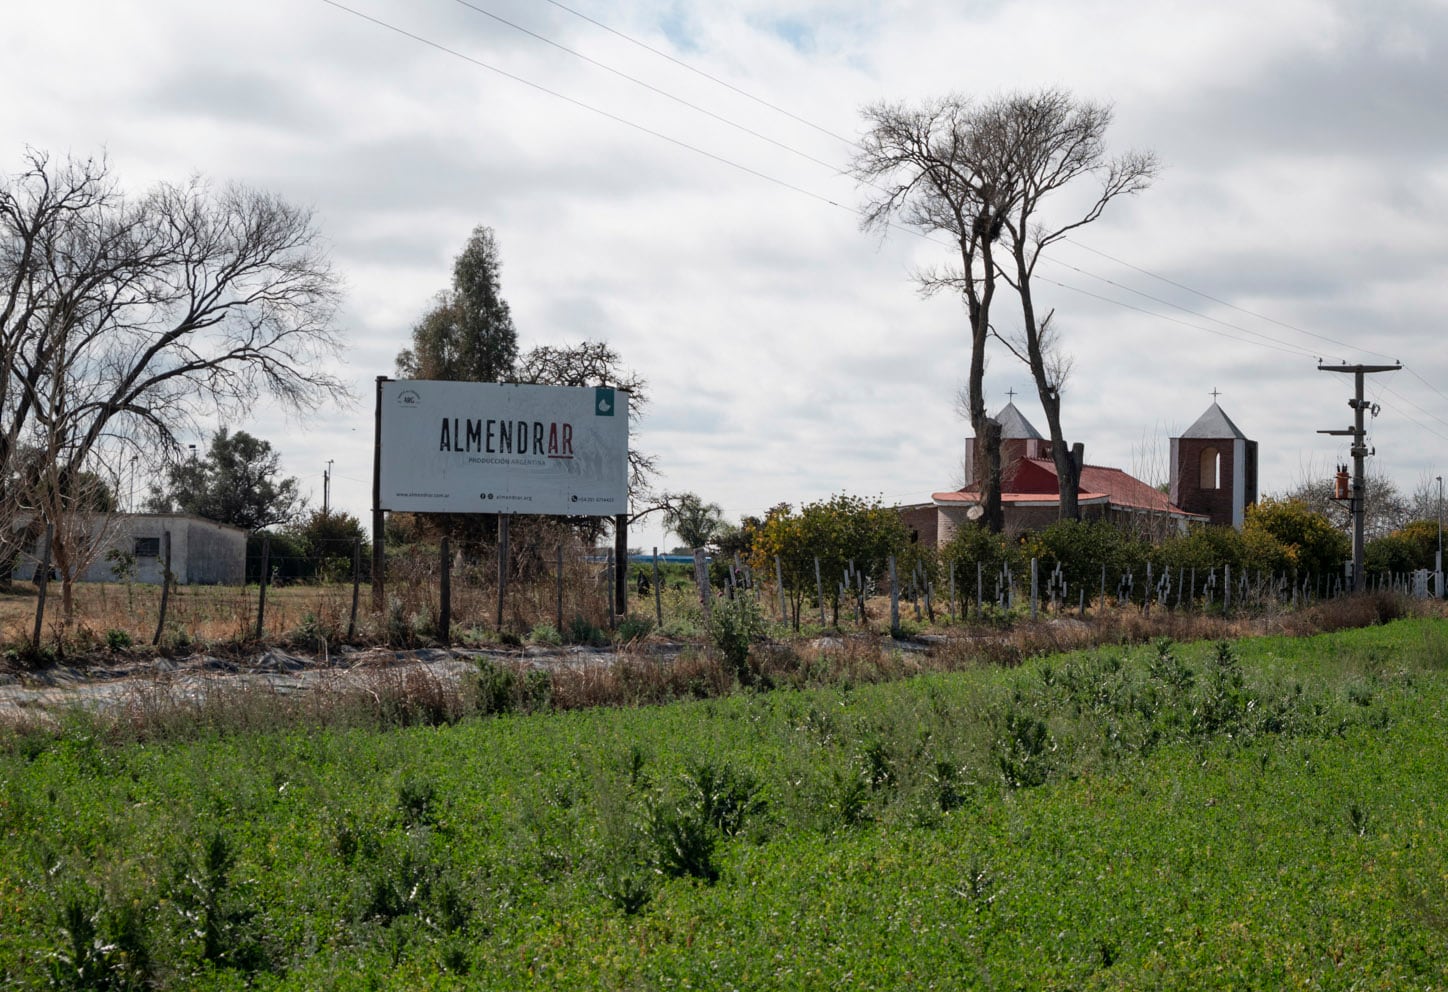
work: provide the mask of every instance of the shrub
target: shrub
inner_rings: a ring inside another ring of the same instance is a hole
[[[623,617],[619,622],[615,634],[615,641],[620,644],[630,644],[644,639],[652,632],[654,624],[652,620],[643,616],[631,615]]]
[[[765,633],[765,621],[758,605],[750,596],[737,596],[733,599],[723,599],[716,603],[706,623],[706,630],[712,645],[741,684],[748,685],[754,683],[753,673],[748,664],[751,645]]]

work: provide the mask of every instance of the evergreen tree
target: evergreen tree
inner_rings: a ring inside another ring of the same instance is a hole
[[[518,357],[517,336],[508,305],[500,294],[500,257],[492,229],[478,225],[454,263],[452,288],[439,294],[435,303],[412,330],[413,346],[400,352],[396,360],[397,375],[407,378],[492,382],[510,379]]]

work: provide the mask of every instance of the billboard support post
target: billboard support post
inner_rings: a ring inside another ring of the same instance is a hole
[[[383,610],[385,603],[384,571],[385,567],[384,528],[384,515],[381,505],[382,423],[382,402],[383,384],[388,381],[387,376],[376,376],[376,399],[374,423],[374,438],[372,534],[372,610],[379,613]]]
[[[626,513],[620,513],[614,517],[615,557],[616,564],[614,598],[617,605],[617,612],[622,616],[626,616],[628,612],[627,582],[629,558],[628,551],[628,518]]]
[[[450,634],[451,626],[451,561],[449,539],[445,534],[440,540],[440,605],[439,632],[443,647],[449,647],[451,642]]]
[[[511,514],[498,515],[497,574],[497,597],[495,630],[502,631],[507,581],[507,568],[509,549],[509,521]]]

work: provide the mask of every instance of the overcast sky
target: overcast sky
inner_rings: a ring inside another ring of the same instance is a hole
[[[343,374],[355,385],[357,405],[290,420],[267,408],[232,426],[269,439],[320,505],[322,468],[333,459],[333,504],[366,520],[370,505],[372,395],[476,224],[494,228],[521,347],[607,339],[650,384],[637,444],[658,458],[660,488],[693,491],[738,516],[844,493],[911,503],[958,484],[965,425],[954,407],[968,365],[964,312],[957,298],[920,298],[911,274],[949,257],[942,242],[858,230],[863,194],[846,170],[865,104],[1060,86],[1115,107],[1112,149],[1153,149],[1164,166],[1154,186],[1055,248],[1038,287],[1076,361],[1062,412],[1069,441],[1084,441],[1088,460],[1164,480],[1166,439],[1191,424],[1221,390],[1220,405],[1260,447],[1262,491],[1279,492],[1345,458],[1346,441],[1314,432],[1348,425],[1351,377],[1316,371],[1317,361],[1404,362],[1404,372],[1371,377],[1373,466],[1408,491],[1448,470],[1448,362],[1442,306],[1448,279],[1448,13],[1445,2],[1093,0],[782,0],[634,2],[623,0],[345,0],[252,0],[237,4],[49,0],[8,9],[0,49],[0,171],[19,169],[26,145],[62,155],[105,154],[126,188],[200,175],[265,188],[313,209],[345,286]],[[1002,350],[990,359],[987,405],[1004,406],[1008,390],[1040,430],[1047,428],[1026,369]],[[632,545],[661,543],[656,527],[638,529]]]

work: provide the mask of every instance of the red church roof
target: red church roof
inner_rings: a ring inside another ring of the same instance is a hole
[[[1171,503],[1166,494],[1115,467],[1083,465],[1078,491],[1078,502],[1083,505],[1106,502],[1111,506],[1182,517],[1197,518]],[[1002,501],[1007,505],[1055,505],[1059,500],[1058,476],[1053,460],[1024,457],[1008,467],[1002,486]],[[973,484],[959,491],[935,493],[931,497],[937,504],[976,503],[979,499],[978,485]]]

